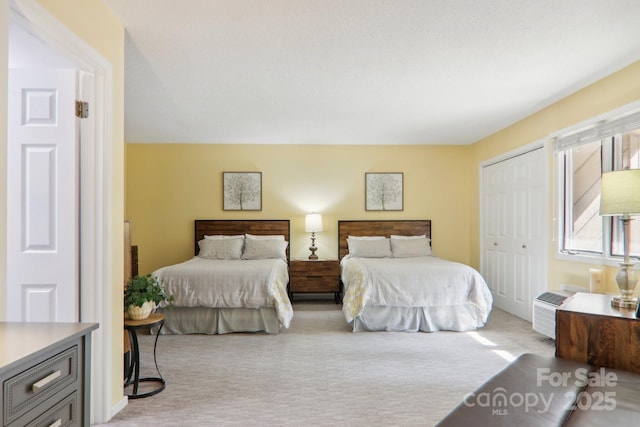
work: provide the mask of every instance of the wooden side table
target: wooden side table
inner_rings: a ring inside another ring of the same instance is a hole
[[[567,299],[556,311],[556,356],[590,364],[597,367],[615,368],[633,372],[640,373],[640,319],[635,318],[635,310],[611,307],[611,295],[583,293],[577,293]]]
[[[289,294],[292,300],[294,293],[334,293],[334,298],[336,303],[340,302],[341,298],[339,282],[339,264],[338,260],[318,260],[299,259],[290,261],[290,271]]]
[[[165,381],[160,372],[158,367],[156,355],[157,344],[164,321],[164,314],[158,313],[152,313],[147,319],[139,320],[130,320],[126,314],[123,327],[130,332],[131,339],[132,355],[131,353],[132,362],[126,378],[124,387],[133,386],[132,393],[126,395],[132,399],[148,397],[156,394],[165,389]],[[154,345],[154,361],[158,377],[140,377],[140,358],[137,331],[143,329],[149,329],[156,326],[159,326]],[[141,393],[138,392],[140,382],[149,382],[158,383],[157,387],[150,391]]]

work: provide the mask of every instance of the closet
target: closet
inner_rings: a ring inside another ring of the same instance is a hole
[[[494,306],[531,322],[532,312],[532,302],[538,294],[547,289],[547,202],[548,198],[547,179],[547,157],[544,145],[540,144],[526,151],[485,163],[481,169],[481,271],[493,294]]]

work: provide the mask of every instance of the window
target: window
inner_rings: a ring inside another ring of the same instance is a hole
[[[601,142],[597,141],[579,146],[564,152],[564,175],[565,187],[564,210],[564,221],[565,227],[564,234],[563,251],[602,253],[602,221],[599,215],[600,191],[601,174],[603,169],[602,160],[602,152],[603,148]]]
[[[623,256],[623,243],[622,224],[618,217],[601,217],[599,213],[601,176],[603,172],[624,169],[640,169],[640,111],[634,111],[588,125],[580,131],[558,137],[554,143],[557,165],[558,216],[560,220],[558,230],[558,250],[565,254],[603,257],[607,258]],[[631,222],[631,243],[630,252],[632,256],[640,256],[640,225],[637,220]]]

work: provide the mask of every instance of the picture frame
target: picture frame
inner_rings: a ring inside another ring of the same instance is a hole
[[[262,211],[262,172],[223,172],[223,210],[228,211]]]
[[[365,173],[365,211],[403,211],[403,184],[404,178],[402,172],[392,172],[388,173]]]

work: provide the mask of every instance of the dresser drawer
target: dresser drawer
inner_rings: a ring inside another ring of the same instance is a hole
[[[6,380],[3,385],[4,395],[4,425],[9,424],[28,412],[35,411],[37,405],[54,396],[58,402],[58,394],[66,387],[72,385],[78,381],[78,371],[79,349],[77,344],[66,350]],[[44,407],[36,410],[44,411],[49,409]]]
[[[80,404],[78,392],[74,392],[63,400],[58,403],[24,427],[49,427],[53,426],[60,427],[69,427],[82,426],[79,410]]]

